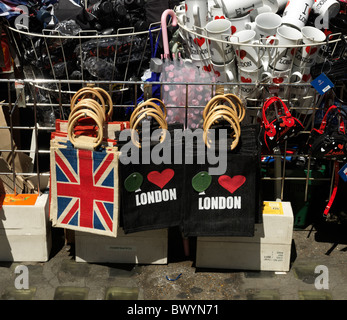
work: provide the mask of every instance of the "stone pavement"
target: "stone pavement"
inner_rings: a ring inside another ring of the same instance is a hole
[[[0,300],[167,300],[290,300],[347,300],[347,237],[346,226],[328,223],[319,230],[310,226],[302,230],[294,230],[292,249],[292,264],[289,272],[254,272],[238,270],[198,269],[194,265],[194,239],[191,240],[191,257],[185,257],[179,245],[180,241],[172,235],[169,239],[168,265],[139,265],[88,263],[74,262],[74,245],[64,245],[64,235],[60,229],[53,229],[53,246],[50,260],[44,263],[22,263],[28,267],[29,275],[29,289],[16,290],[15,285],[20,273],[15,273],[16,268],[21,263],[12,263],[0,262]],[[328,277],[324,283],[327,287],[319,289],[316,284],[323,284],[318,277],[321,271],[315,269],[320,266]]]

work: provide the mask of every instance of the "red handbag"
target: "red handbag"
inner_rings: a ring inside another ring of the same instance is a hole
[[[262,110],[262,124],[260,133],[261,135],[260,139],[262,144],[266,146],[267,149],[271,150],[287,139],[295,136],[298,132],[304,128],[303,124],[296,118],[292,115],[285,104],[280,98],[276,97],[272,97],[264,102]],[[270,122],[267,117],[266,112],[270,107],[274,105],[276,114],[275,118]]]

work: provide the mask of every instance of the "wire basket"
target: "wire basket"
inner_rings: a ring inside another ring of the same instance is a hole
[[[111,81],[126,81],[131,78],[136,80],[141,76],[144,69],[148,67],[148,63],[151,57],[150,35],[157,39],[160,29],[160,22],[152,23],[147,31],[135,32],[134,27],[119,28],[116,34],[103,35],[94,30],[78,30],[71,35],[61,30],[53,30],[43,29],[41,34],[32,33],[27,30],[19,30],[7,24],[9,38],[22,64],[24,78],[33,79],[67,80],[61,89],[57,83],[34,82],[33,87],[51,102],[57,101],[62,99],[68,101],[71,97],[81,86],[73,86],[73,80],[92,81],[104,80]],[[113,85],[112,88],[106,88],[112,93],[128,90],[124,84],[120,86]],[[66,25],[65,28],[71,30],[72,26]]]
[[[178,19],[179,33],[181,39],[180,54],[191,60],[195,64],[207,72],[211,72],[211,78],[213,82],[221,82],[225,90],[233,92],[243,98],[248,104],[275,95],[290,103],[291,107],[297,107],[306,114],[313,113],[312,108],[317,102],[317,96],[311,85],[312,78],[311,73],[311,67],[317,64],[324,63],[342,56],[345,52],[346,37],[339,33],[329,34],[324,41],[308,45],[298,41],[293,45],[287,45],[279,44],[276,38],[260,38],[258,43],[244,43],[230,33],[221,35],[215,38],[208,35],[206,29],[195,26],[188,28],[183,24],[182,20]],[[252,49],[256,52],[257,58],[255,62],[256,66],[253,71],[248,70],[243,60],[243,51]],[[214,63],[211,57],[213,53],[213,44],[219,46],[225,57],[217,63]],[[293,59],[287,59],[284,67],[278,70],[274,67],[289,51]],[[306,56],[319,51],[311,61]],[[223,72],[226,76],[222,77],[218,76]],[[296,64],[297,60],[301,63]]]

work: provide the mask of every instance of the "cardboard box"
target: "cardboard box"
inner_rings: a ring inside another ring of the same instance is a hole
[[[229,269],[252,270],[275,271],[289,271],[290,265],[290,259],[293,228],[293,214],[290,202],[264,202],[263,223],[255,225],[255,232],[254,237],[197,237],[196,267],[209,268]]]
[[[37,197],[36,200],[32,198],[28,199],[23,195],[18,195],[17,200],[22,197],[24,201],[13,201],[14,205],[8,204],[12,202],[5,202],[7,195],[2,195],[0,211],[0,261],[48,261],[51,248],[51,229],[48,217],[48,194],[39,195],[27,195],[33,197]],[[22,204],[31,202],[34,204]]]
[[[168,230],[166,229],[153,230],[133,233],[125,235],[123,230],[119,227],[116,239],[112,237],[97,235],[85,232],[75,232],[75,250],[76,256],[75,258],[77,262],[131,263],[138,264],[167,264],[168,236]]]

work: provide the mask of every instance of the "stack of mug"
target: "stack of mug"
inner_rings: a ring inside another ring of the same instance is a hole
[[[283,98],[287,95],[288,91],[285,87],[280,89],[278,84],[287,83],[294,83],[311,82],[310,69],[319,59],[319,52],[326,39],[326,34],[321,30],[320,19],[332,19],[339,13],[340,3],[335,0],[246,0],[241,1],[219,0],[185,0],[175,9],[180,25],[184,27],[181,34],[183,39],[187,41],[191,60],[207,66],[206,70],[213,73],[215,82],[239,82],[239,95],[244,98],[257,98],[261,92],[258,83],[270,83],[272,87],[270,94],[276,93]],[[316,25],[308,24],[309,15],[317,15]]]

